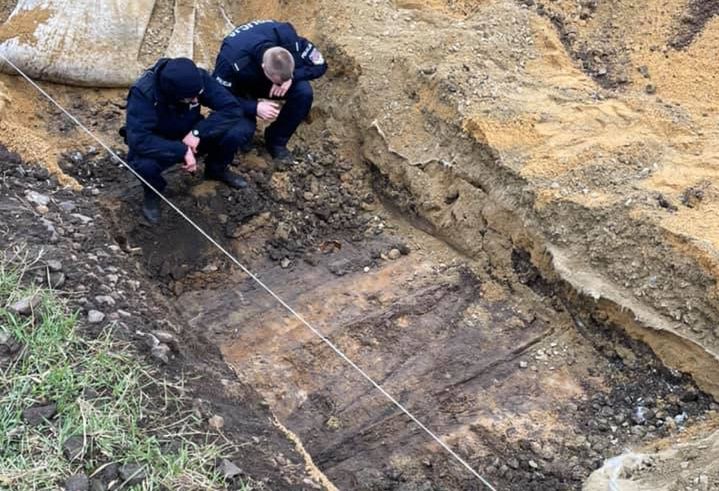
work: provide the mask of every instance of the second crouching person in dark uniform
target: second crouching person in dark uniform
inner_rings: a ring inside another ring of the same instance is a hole
[[[140,77],[130,89],[128,97],[125,133],[129,148],[128,162],[137,173],[160,193],[167,187],[161,172],[184,161],[183,169],[189,172],[197,171],[197,155],[205,155],[204,178],[221,181],[233,188],[242,188],[247,185],[244,179],[228,169],[238,148],[249,143],[254,133],[254,121],[244,116],[242,107],[237,100],[204,70],[199,68],[188,58],[177,58],[160,60]],[[160,219],[160,197],[143,183],[145,193],[142,211],[149,222],[156,224]],[[201,113],[201,106],[209,107],[212,112],[206,119]]]
[[[299,36],[291,24],[268,20],[258,20],[236,27],[224,40],[217,58],[213,77],[237,96],[242,105],[246,115],[274,121],[265,131],[265,146],[275,160],[291,162],[292,158],[287,148],[287,144],[299,125],[309,114],[313,100],[313,90],[309,81],[321,77],[327,71],[327,65],[320,51],[308,40]],[[285,99],[282,109],[270,100],[258,99]]]

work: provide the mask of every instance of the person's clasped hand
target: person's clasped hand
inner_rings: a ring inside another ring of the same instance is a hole
[[[197,163],[195,155],[197,152],[200,141],[200,138],[196,136],[191,132],[190,132],[183,138],[182,142],[187,146],[187,151],[184,157],[185,164],[182,167],[182,169],[188,172],[193,173],[197,170]]]
[[[273,84],[270,90],[270,97],[284,97],[289,90],[292,85],[293,80],[289,79],[282,84],[281,85]]]
[[[268,121],[276,119],[279,114],[280,110],[279,106],[277,103],[269,101],[260,101],[257,105],[257,116],[264,120]]]

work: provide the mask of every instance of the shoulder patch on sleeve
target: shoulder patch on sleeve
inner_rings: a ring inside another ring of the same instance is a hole
[[[232,83],[221,78],[222,77],[216,76],[216,81],[225,87],[232,87]]]
[[[323,56],[320,51],[316,48],[314,48],[310,54],[309,57],[311,62],[315,65],[321,65],[325,63]]]

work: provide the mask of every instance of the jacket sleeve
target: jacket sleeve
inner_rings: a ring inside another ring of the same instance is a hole
[[[240,105],[244,114],[250,117],[256,117],[257,111],[257,101],[252,99],[248,99],[237,96],[241,89],[242,84],[231,64],[220,54],[217,59],[215,69],[212,76],[213,79],[232,93]]]
[[[187,151],[187,147],[182,142],[163,138],[153,133],[157,123],[157,117],[154,107],[154,103],[138,90],[134,88],[129,93],[127,108],[126,127],[128,145],[131,151],[141,156],[161,160],[181,161]]]
[[[211,138],[220,135],[228,130],[243,118],[244,115],[242,106],[238,100],[218,82],[203,71],[203,77],[204,89],[199,98],[201,104],[212,109],[211,115],[198,123],[195,127],[199,134],[199,138]]]
[[[303,81],[316,79],[324,75],[328,69],[327,64],[322,54],[311,42],[304,38],[298,36],[295,46],[295,53],[294,53],[296,65],[293,78],[297,81]]]

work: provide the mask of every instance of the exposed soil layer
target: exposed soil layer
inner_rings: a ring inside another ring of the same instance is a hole
[[[17,2],[14,0],[2,0],[0,3],[0,22],[5,22],[14,9]]]
[[[303,126],[295,142],[298,165],[276,170],[260,152],[238,157],[236,168],[252,182],[248,191],[236,192],[175,171],[168,195],[395,395],[500,489],[577,489],[590,472],[630,445],[659,449],[711,429],[717,409],[685,373],[707,391],[719,395],[718,213],[716,100],[719,72],[715,59],[719,27],[709,3],[669,0],[646,3],[560,0],[541,5],[533,2],[347,2],[304,3],[297,22],[321,47],[332,69],[316,86],[315,124]],[[148,227],[138,219],[140,189],[123,170],[86,149],[62,163],[68,174],[103,191],[100,200],[112,238],[125,253],[138,256],[148,276],[173,305],[183,334],[218,348],[239,379],[255,390],[284,424],[297,433],[316,463],[339,487],[355,489],[473,489],[479,486],[307,331],[166,208],[161,227]],[[245,2],[229,15],[232,22],[298,13],[280,2]],[[109,114],[103,125],[118,124],[118,116]]]
[[[387,183],[369,169],[343,164],[332,146],[305,139],[296,146],[297,164],[288,169],[274,169],[265,156],[255,151],[237,160],[237,170],[252,179],[249,190],[236,191],[177,172],[170,172],[169,197],[231,250],[265,282],[451,444],[500,489],[578,489],[585,478],[607,458],[634,444],[649,444],[677,436],[696,421],[704,420],[711,401],[682,374],[667,370],[644,344],[628,339],[601,314],[584,313],[539,272],[523,249],[507,249],[493,257],[466,257],[410,224],[382,204],[369,183],[387,191]],[[282,423],[298,435],[317,466],[341,489],[479,489],[477,483],[321,342],[167,209],[161,227],[149,227],[137,218],[141,192],[131,176],[106,159],[90,154],[66,170],[87,185],[105,185],[101,201],[111,223],[112,235],[123,250],[138,254],[148,273],[175,304],[182,318],[182,332],[218,346],[240,380],[256,389]],[[430,231],[428,223],[411,222]]]
[[[81,194],[63,187],[42,167],[25,165],[18,156],[0,147],[0,247],[8,255],[18,254],[36,260],[24,280],[53,288],[78,314],[77,326],[85,337],[93,338],[108,328],[117,338],[134,342],[140,354],[155,362],[145,341],[145,333],[157,330],[169,332],[180,340],[163,369],[169,383],[175,383],[181,373],[185,381],[186,410],[195,410],[204,420],[218,414],[224,418],[223,435],[217,434],[213,437],[223,447],[228,440],[232,442],[226,458],[237,463],[243,473],[227,483],[228,489],[242,489],[241,479],[255,481],[260,489],[306,489],[318,486],[305,470],[305,460],[288,438],[271,423],[272,416],[258,394],[249,386],[239,382],[223,362],[216,346],[197,334],[183,329],[183,322],[172,303],[161,294],[133,253],[118,246],[110,234],[111,227],[98,203],[96,186],[89,184]],[[157,417],[164,411],[162,387],[147,389],[157,394]],[[100,322],[90,322],[88,314],[92,309],[102,313],[104,317]],[[61,265],[50,268],[47,264],[52,260]],[[215,462],[206,462],[209,469],[214,468]]]
[[[691,0],[688,5],[686,12],[679,20],[674,39],[670,43],[672,47],[679,49],[684,48],[691,44],[697,36],[701,34],[707,23],[719,13],[719,2],[715,0]]]

